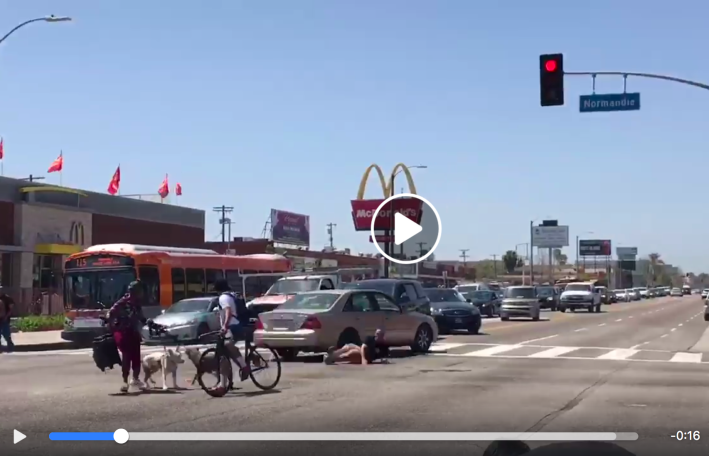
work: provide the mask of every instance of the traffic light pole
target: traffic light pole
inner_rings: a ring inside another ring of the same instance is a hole
[[[644,73],[620,72],[564,72],[564,76],[631,76],[663,80],[676,82],[704,89],[709,91],[709,85],[694,81],[668,76],[656,74]]]

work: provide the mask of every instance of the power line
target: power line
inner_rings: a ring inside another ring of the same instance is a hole
[[[219,222],[221,226],[221,233],[222,243],[226,243],[226,226],[232,222],[226,215],[232,212],[234,209],[233,207],[222,205],[222,206],[213,208],[213,211],[221,214]]]
[[[327,232],[329,236],[329,242],[330,248],[334,250],[334,239],[333,234],[334,228],[338,225],[335,223],[330,223],[326,224],[327,228]]]
[[[467,266],[467,252],[470,250],[468,249],[460,249],[461,254],[460,257],[461,258],[462,258],[463,265],[464,267]]]

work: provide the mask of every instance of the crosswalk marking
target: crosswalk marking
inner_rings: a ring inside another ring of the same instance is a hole
[[[522,347],[521,345],[498,345],[500,346],[495,346],[485,349],[463,354],[464,356],[481,357],[485,357],[497,355],[509,351]]]
[[[670,362],[691,363],[702,363],[702,353],[698,353],[678,352],[671,358]]]
[[[549,349],[536,353],[529,356],[531,358],[554,358],[572,352],[578,349],[575,347],[553,347]]]
[[[616,349],[598,357],[598,359],[611,360],[624,360],[631,357],[637,353],[638,353],[638,350],[630,349]]]
[[[434,343],[430,348],[431,351],[436,352],[445,352],[449,350],[461,347],[466,345],[468,344],[462,343]]]

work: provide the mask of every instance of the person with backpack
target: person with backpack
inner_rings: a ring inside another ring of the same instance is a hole
[[[230,332],[233,338],[227,343],[227,348],[232,355],[232,358],[239,368],[241,382],[250,376],[250,366],[245,360],[235,343],[241,340],[245,340],[248,335],[249,327],[250,313],[243,298],[234,293],[226,280],[220,279],[215,282],[214,291],[220,294],[215,298],[209,308],[219,308],[220,314],[221,330],[223,334]],[[226,375],[222,375],[221,383],[216,389],[225,390],[228,388],[229,381]]]
[[[14,307],[14,300],[4,292],[4,291],[0,286],[0,353],[2,353],[2,340],[4,337],[7,347],[7,352],[10,353],[14,350],[14,344],[12,340],[11,322],[11,318]]]

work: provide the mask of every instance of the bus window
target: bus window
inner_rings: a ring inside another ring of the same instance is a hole
[[[146,305],[151,306],[160,305],[160,279],[158,270],[156,266],[139,266],[139,278],[142,284],[144,285],[146,293]]]
[[[183,269],[179,268],[173,268],[171,273],[172,277],[173,292],[172,303],[185,299],[186,294],[185,281],[185,273]]]
[[[225,270],[226,275],[226,279],[231,289],[239,293],[243,293],[242,286],[241,278],[238,270]]]
[[[205,274],[203,269],[192,269],[188,268],[186,271],[186,281],[187,287],[186,298],[200,297],[205,295]]]
[[[263,276],[259,278],[260,294],[265,294],[282,276]]]
[[[244,282],[245,293],[244,297],[247,301],[263,295],[260,284],[259,277],[247,277]]]
[[[224,279],[224,275],[222,270],[216,269],[206,269],[206,289],[207,293],[214,293],[214,285],[216,281]]]

